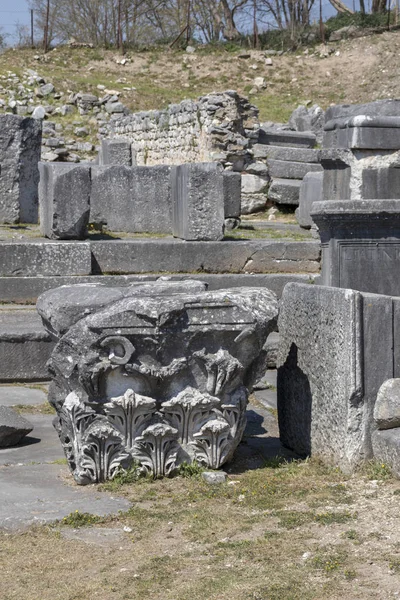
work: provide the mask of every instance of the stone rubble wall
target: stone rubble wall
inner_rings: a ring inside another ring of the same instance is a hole
[[[165,109],[136,113],[125,117],[112,120],[104,130],[106,137],[122,137],[130,140],[135,151],[138,165],[170,164],[174,165],[186,162],[207,162],[218,161],[223,163],[225,167],[241,170],[252,159],[248,152],[251,137],[257,137],[259,124],[258,117],[258,109],[233,90],[220,93],[213,93],[198,99],[197,101],[185,100],[179,104],[172,104]]]

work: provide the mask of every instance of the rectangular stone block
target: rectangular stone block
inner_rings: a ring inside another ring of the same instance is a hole
[[[300,186],[299,203],[299,208],[297,213],[297,219],[301,227],[307,228],[311,228],[314,223],[311,216],[311,209],[314,202],[322,200],[322,190],[324,173],[307,173]]]
[[[331,285],[343,288],[349,288],[372,293],[400,296],[400,281],[397,275],[400,253],[399,231],[400,227],[400,200],[353,200],[317,202],[313,204],[311,215],[318,227],[321,238],[323,258],[322,277],[324,285]]]
[[[284,288],[278,325],[281,339],[278,356],[278,411],[281,440],[283,444],[302,455],[314,455],[349,472],[372,457],[371,435],[373,427],[373,410],[378,387],[393,374],[393,316],[390,297],[365,294],[352,290],[290,283]],[[380,338],[385,343],[377,343]]]
[[[189,244],[181,240],[161,239],[157,240],[143,239],[141,240],[119,240],[91,242],[93,260],[94,274],[106,273],[122,274],[166,272],[183,273],[197,272],[202,273],[318,273],[320,267],[319,260],[320,248],[317,242],[299,242],[251,241],[234,241],[202,242],[194,241]]]
[[[316,163],[294,162],[288,162],[280,160],[268,159],[267,161],[268,169],[270,176],[274,178],[293,179],[301,179],[309,172],[323,171],[321,165]]]
[[[396,199],[400,198],[400,164],[396,167],[386,167],[375,169],[364,169],[362,173],[362,188],[361,195],[363,199]]]
[[[35,241],[25,242],[0,242],[0,277],[49,276],[74,275],[89,275],[91,271],[91,261],[90,246],[88,242],[63,242]]]
[[[382,464],[388,465],[391,469],[394,476],[400,479],[400,427],[386,430],[375,430],[372,436],[373,451],[374,458]]]
[[[39,195],[40,217],[40,230],[42,235],[51,239],[83,239],[86,235],[89,218],[90,204],[91,177],[89,165],[79,165],[68,163],[43,163],[39,163],[40,175]]]
[[[162,165],[154,166],[114,166],[92,167],[92,184],[90,202],[90,222],[104,224],[110,231],[140,233],[163,233],[170,234],[172,230],[172,211],[171,196],[170,167]]]
[[[217,163],[187,163],[187,164],[171,167],[172,222],[173,236],[186,240],[221,240],[224,234],[225,202],[223,167]]]
[[[38,164],[40,159],[41,149],[42,129],[40,120],[25,118],[15,115],[0,115],[0,223],[38,223],[38,195],[39,173]]]
[[[280,130],[282,131],[264,129],[261,127],[259,131],[259,137],[258,142],[261,144],[265,144],[275,146],[284,146],[299,147],[314,148],[316,144],[316,135],[310,132],[301,132],[286,130]]]
[[[119,166],[132,166],[136,164],[136,154],[132,147],[131,142],[122,138],[105,138],[101,140],[101,150],[99,154],[99,165],[102,166],[114,165]]]
[[[236,218],[240,217],[241,211],[241,177],[240,173],[229,171],[224,171],[223,176],[224,209],[225,218]]]
[[[306,147],[289,147],[277,146],[262,144],[256,144],[252,147],[254,158],[261,158],[278,160],[290,162],[318,163],[320,159],[320,150]]]
[[[376,150],[396,150],[400,149],[400,128],[366,127],[348,127],[350,128],[324,131],[323,144],[324,148],[345,148],[365,150],[373,149]]]
[[[321,164],[323,168],[323,181],[322,200],[349,199],[351,196],[351,189],[350,189],[352,173],[353,156],[350,150],[341,150],[334,149],[330,150],[323,150],[321,154]]]
[[[325,113],[325,122],[327,123],[332,120],[349,118],[360,115],[371,117],[394,116],[400,116],[400,100],[382,100],[361,104],[338,104],[328,107]]]
[[[268,199],[278,204],[288,204],[297,206],[299,202],[299,191],[300,193],[301,180],[291,179],[281,179],[273,179],[268,191]]]
[[[46,364],[55,345],[50,336],[45,330],[35,310],[0,310],[0,381],[35,381],[50,379]]]

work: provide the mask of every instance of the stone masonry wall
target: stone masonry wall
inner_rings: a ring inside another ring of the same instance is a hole
[[[198,99],[197,101],[185,100],[179,104],[170,105],[166,109],[141,112],[113,120],[103,130],[104,137],[122,137],[130,140],[135,151],[138,165],[177,164],[188,162],[202,162],[219,161],[226,167],[240,172],[252,158],[248,151],[251,139],[257,139],[259,126],[258,109],[233,90],[220,93],[213,93]]]

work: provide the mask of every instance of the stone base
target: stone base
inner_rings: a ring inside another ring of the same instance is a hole
[[[381,384],[388,379],[399,376],[400,358],[396,341],[400,327],[400,299],[370,294],[363,294],[352,290],[317,286],[306,286],[295,283],[286,285],[281,301],[281,308],[278,324],[281,341],[278,356],[278,411],[281,440],[284,445],[304,456],[311,454],[320,458],[327,463],[337,465],[345,471],[350,472],[372,457],[371,431],[375,428],[373,417],[374,404]]]
[[[61,288],[45,293],[38,301],[38,309],[48,330],[59,339],[49,363],[53,379],[49,400],[56,407],[58,419],[56,425],[70,468],[77,483],[85,484],[112,479],[119,470],[138,464],[141,470],[157,477],[172,474],[183,463],[197,462],[215,470],[231,459],[243,433],[246,421],[245,412],[249,390],[266,368],[267,354],[264,345],[270,333],[276,329],[278,301],[270,291],[258,288],[229,289],[217,292],[206,292],[199,282],[160,282],[125,291],[114,288],[89,287]]]

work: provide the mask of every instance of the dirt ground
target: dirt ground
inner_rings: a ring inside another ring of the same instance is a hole
[[[372,463],[361,473],[348,477],[336,469],[323,466],[315,460],[291,460],[280,455],[275,417],[272,413],[257,406],[250,406],[250,422],[235,461],[227,468],[228,478],[225,484],[208,485],[194,468],[173,479],[130,481],[130,474],[102,487],[114,494],[126,496],[132,503],[132,509],[117,516],[106,518],[75,512],[53,526],[40,526],[16,533],[0,531],[0,599],[5,600],[23,599],[28,600],[143,600],[149,597],[158,600],[277,600],[393,599],[400,597],[400,481],[392,479],[386,465]],[[70,476],[65,474],[66,485],[74,485]]]

